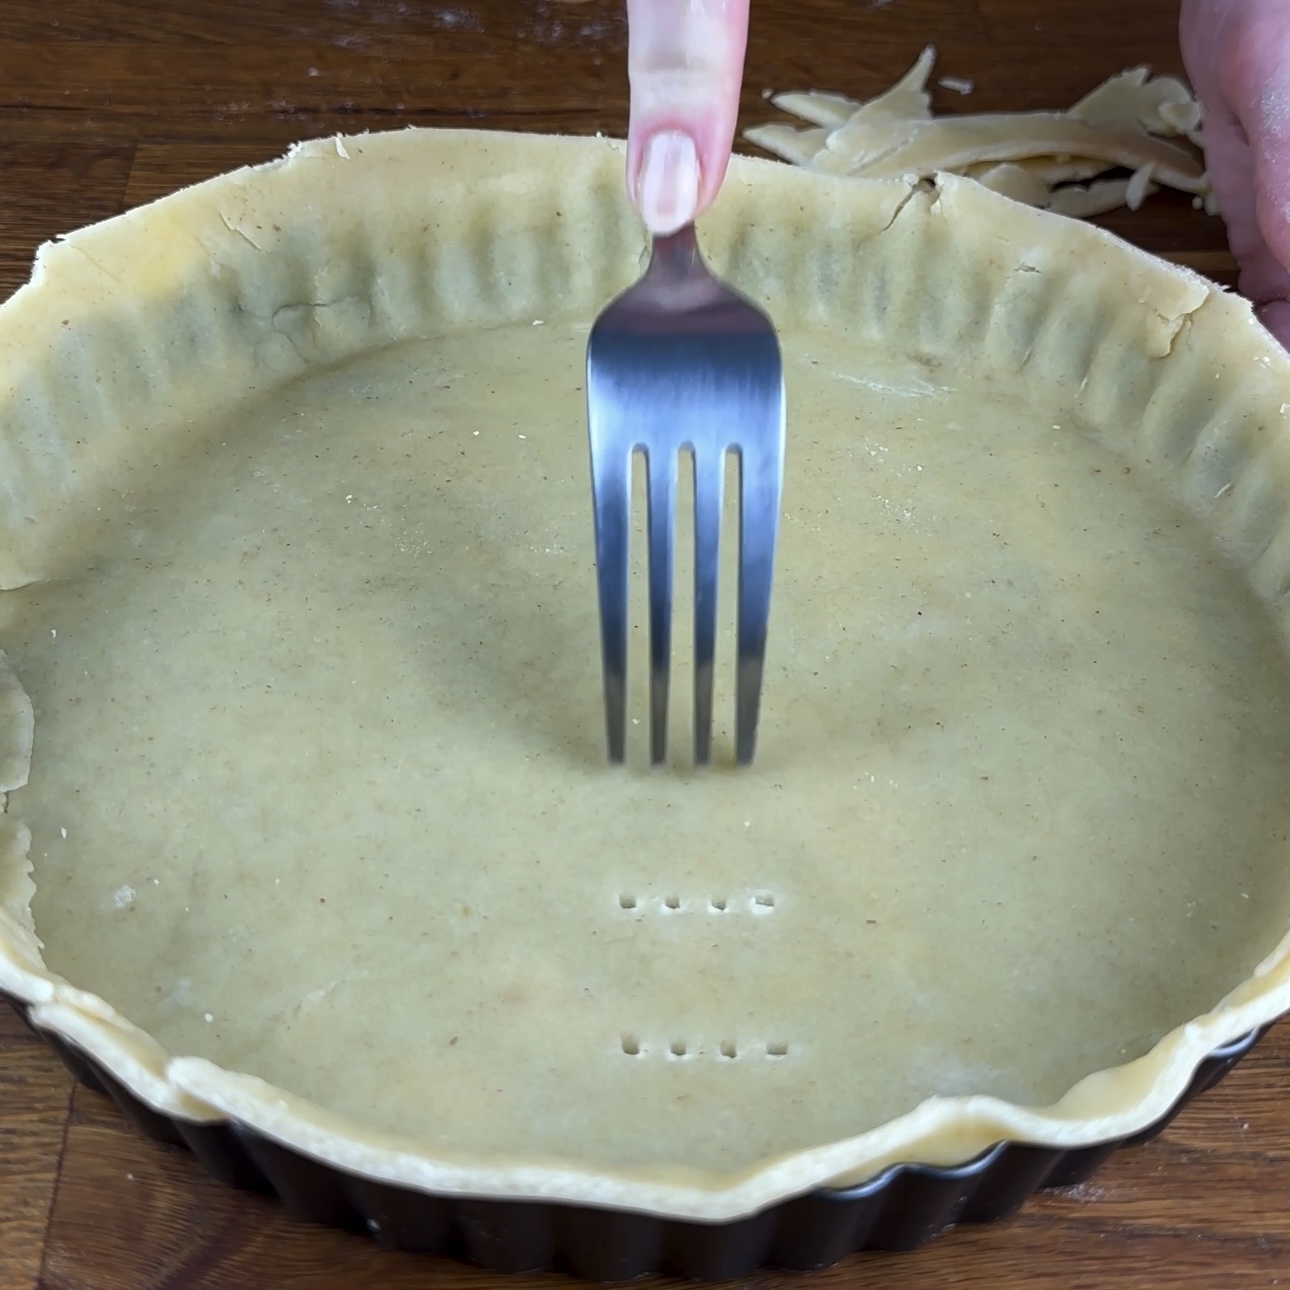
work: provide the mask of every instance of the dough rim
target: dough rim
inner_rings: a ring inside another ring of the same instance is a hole
[[[40,248],[32,280],[0,308],[0,589],[20,586],[40,574],[141,424],[154,431],[185,402],[185,367],[194,353],[166,315],[202,322],[205,361],[229,364],[228,388],[250,389],[409,335],[428,315],[444,327],[592,312],[635,273],[643,241],[621,195],[621,142],[464,131],[413,130],[308,142],[278,161],[219,177]],[[1171,483],[1270,608],[1286,640],[1290,583],[1290,360],[1255,320],[1249,305],[1098,230],[997,197],[971,181],[941,175],[931,193],[909,180],[861,181],[804,174],[773,162],[737,158],[722,199],[701,232],[712,262],[771,305],[777,320],[905,329],[911,352],[930,356],[972,343],[981,364],[1020,372],[1096,426],[1111,420],[1137,427],[1118,446],[1131,457],[1142,447],[1174,466]],[[734,1221],[797,1193],[869,1179],[894,1163],[961,1164],[1002,1139],[1069,1148],[1132,1136],[1171,1108],[1210,1052],[1290,1011],[1290,934],[1213,1010],[1174,1030],[1138,1061],[1087,1076],[1051,1107],[1031,1108],[984,1096],[937,1097],[861,1136],[776,1158],[737,1175],[652,1172],[649,1177],[526,1163],[483,1162],[417,1152],[256,1079],[166,1051],[101,1000],[46,969],[31,919],[28,844],[22,823],[5,816],[0,851],[0,989],[27,1005],[32,1023],[87,1053],[151,1108],[198,1124],[234,1120],[305,1155],[363,1176],[430,1192],[567,1201],[708,1221]],[[391,297],[399,255],[427,255],[430,310]],[[951,265],[985,282],[993,301],[985,313],[951,290],[934,299],[925,288]],[[1202,367],[1209,399],[1195,396]]]

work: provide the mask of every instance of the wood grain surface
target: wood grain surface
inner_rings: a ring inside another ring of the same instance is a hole
[[[620,133],[626,124],[625,27],[618,0],[0,0],[0,297],[24,281],[38,242],[242,163],[267,160],[303,136],[418,124]],[[105,1099],[77,1088],[40,1042],[0,1011],[0,1290],[110,1290],[456,1286],[473,1290],[501,1281],[466,1265],[387,1253],[362,1238],[293,1223],[270,1201],[230,1191],[206,1179],[190,1157],[135,1137]],[[860,1255],[813,1279],[821,1287],[1022,1287],[1263,1287],[1290,1278],[1290,1026],[1282,1025],[1217,1089],[1202,1097],[1154,1144],[1117,1155],[1088,1185],[1042,1196],[1008,1223],[951,1231],[914,1255]],[[1158,71],[1180,71],[1175,34],[1177,0],[754,0],[743,124],[771,118],[761,91],[818,87],[863,96],[885,88],[930,40],[942,53],[936,73],[975,81],[973,97],[937,90],[941,111],[1027,109],[1068,105],[1108,74],[1145,61]],[[1229,282],[1232,268],[1221,224],[1166,196],[1105,222],[1124,237]],[[563,1281],[563,1277],[505,1279],[510,1290]],[[790,1279],[768,1272],[753,1279],[768,1290]]]

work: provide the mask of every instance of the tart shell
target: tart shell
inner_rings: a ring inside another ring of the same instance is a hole
[[[220,363],[230,389],[283,379],[414,333],[430,301],[445,326],[529,320],[553,308],[585,317],[636,274],[643,241],[621,194],[621,146],[610,142],[447,131],[410,131],[304,144],[283,161],[226,176],[42,248],[32,281],[0,309],[0,588],[15,588],[46,575],[58,544],[113,476],[127,447],[146,452],[172,409],[191,397],[203,364]],[[1036,1188],[1078,1182],[1121,1144],[1143,1140],[1228,1069],[1290,1004],[1290,936],[1267,948],[1251,976],[1132,1063],[1088,1075],[1053,1105],[1034,1109],[990,1097],[942,1097],[859,1137],[770,1161],[745,1176],[672,1181],[557,1167],[484,1167],[431,1157],[252,1078],[162,1048],[99,997],[50,971],[40,955],[24,826],[0,816],[0,988],[84,1082],[108,1092],[151,1137],[187,1144],[221,1180],[275,1191],[295,1214],[325,1222],[364,1225],[399,1249],[458,1249],[498,1271],[561,1265],[592,1279],[620,1279],[667,1267],[700,1278],[732,1277],[764,1263],[822,1268],[858,1247],[913,1248],[949,1223],[1005,1216]],[[1170,491],[1209,529],[1216,547],[1265,602],[1284,638],[1290,634],[1290,361],[1241,302],[1094,229],[1016,205],[965,180],[860,182],[805,175],[774,163],[739,159],[703,235],[713,266],[774,308],[777,321],[823,326],[843,315],[861,339],[899,327],[919,355],[967,354],[980,368],[1019,373],[1134,461],[1154,459]],[[30,754],[30,709],[0,707],[0,731],[12,726]],[[3,790],[26,783],[25,757],[0,758]],[[945,292],[957,272],[970,286]]]

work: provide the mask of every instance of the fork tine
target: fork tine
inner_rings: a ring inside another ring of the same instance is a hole
[[[694,674],[694,758],[696,767],[710,762],[714,679],[714,662],[718,599],[719,548],[724,482],[724,450],[702,451],[694,449],[694,629],[695,651]]]
[[[669,683],[671,649],[674,502],[677,464],[676,451],[648,450],[646,455],[648,486],[647,495],[650,661],[650,741],[652,765],[660,765],[666,760]]]
[[[781,496],[783,439],[782,420],[778,438],[766,435],[765,447],[752,452],[736,448],[739,464],[739,550],[736,697],[736,762],[748,766],[754,758],[762,687],[775,549]]]
[[[603,682],[608,753],[611,763],[623,763],[625,755],[627,637],[628,633],[628,564],[630,455],[606,450],[596,452],[593,445],[592,487],[597,574],[601,631]]]

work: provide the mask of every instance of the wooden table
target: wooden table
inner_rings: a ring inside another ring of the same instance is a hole
[[[0,297],[23,281],[38,242],[236,165],[269,159],[299,137],[411,124],[621,132],[625,124],[624,24],[618,0],[27,0],[0,0]],[[74,1087],[56,1060],[5,1012],[0,1018],[0,1290],[145,1290],[149,1287],[323,1287],[456,1285],[468,1290],[498,1280],[467,1266],[390,1254],[361,1238],[292,1223],[269,1201],[225,1190],[206,1179],[187,1156],[134,1137],[103,1098]],[[1199,1100],[1154,1145],[1122,1153],[1089,1184],[1040,1198],[1007,1224],[950,1232],[916,1255],[856,1257],[813,1281],[818,1287],[1014,1287],[1026,1282],[1069,1287],[1268,1286],[1290,1272],[1290,1028],[1283,1025],[1221,1086]],[[930,40],[942,51],[937,73],[975,81],[972,98],[937,90],[943,110],[1064,107],[1108,74],[1139,63],[1177,72],[1176,0],[755,0],[743,122],[769,118],[761,90],[817,87],[865,96],[888,85]],[[1231,266],[1220,224],[1165,196],[1107,222],[1125,237],[1230,282]],[[754,1279],[766,1288],[790,1280],[770,1272]],[[507,1280],[511,1290],[553,1278]]]

